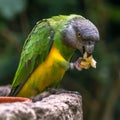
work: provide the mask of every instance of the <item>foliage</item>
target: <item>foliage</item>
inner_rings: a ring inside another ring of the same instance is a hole
[[[25,9],[25,1],[23,0],[16,0],[18,1],[14,0],[1,0],[0,3],[0,10],[1,16],[5,18],[6,19],[11,20],[9,19],[14,19],[15,15],[19,13]]]
[[[84,70],[80,72],[76,71],[77,70],[67,72],[62,83],[62,87],[71,90],[77,90],[82,94],[83,98],[84,120],[120,120],[120,92],[119,94],[120,88],[120,68],[119,63],[120,55],[119,53],[120,49],[119,44],[120,46],[120,36],[119,32],[120,24],[120,5],[112,0],[70,0],[63,0],[59,1],[53,0],[47,1],[49,0],[0,0],[0,79],[1,85],[5,84],[9,84],[11,83],[18,64],[21,50],[24,41],[30,31],[37,21],[43,18],[47,18],[55,15],[64,14],[68,14],[73,13],[80,14],[91,20],[98,28],[100,32],[101,40],[96,46],[95,51],[93,55],[97,62],[97,69]],[[77,50],[72,60],[76,59],[81,55]]]

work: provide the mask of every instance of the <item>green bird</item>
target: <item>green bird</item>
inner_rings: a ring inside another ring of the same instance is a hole
[[[35,96],[50,87],[54,87],[58,85],[58,84],[61,80],[65,72],[70,68],[75,68],[80,69],[73,64],[69,62],[75,50],[78,49],[82,54],[86,51],[89,56],[94,51],[94,47],[95,43],[99,40],[99,33],[95,25],[87,19],[79,15],[72,14],[70,15],[62,15],[56,16],[46,19],[44,19],[38,22],[29,35],[26,40],[23,47],[20,60],[12,85],[12,89],[10,93],[10,96],[14,96],[31,97]]]

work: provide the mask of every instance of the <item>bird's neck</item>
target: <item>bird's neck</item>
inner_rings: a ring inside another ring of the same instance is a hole
[[[59,50],[61,54],[64,58],[65,60],[70,61],[71,58],[74,52],[74,49],[73,49],[69,47],[64,45],[61,40],[57,40],[59,41],[55,41],[54,46]]]

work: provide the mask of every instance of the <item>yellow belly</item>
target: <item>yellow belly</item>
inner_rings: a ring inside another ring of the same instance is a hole
[[[61,55],[59,51],[58,52],[57,48],[53,47],[52,48],[46,60],[36,68],[36,69],[32,74],[25,84],[24,85],[20,91],[17,95],[18,96],[29,97],[34,96],[45,90],[47,88],[53,86],[59,82],[62,78],[66,70],[61,64],[62,63],[68,62],[61,56]]]

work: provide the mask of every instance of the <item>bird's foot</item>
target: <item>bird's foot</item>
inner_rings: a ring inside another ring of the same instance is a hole
[[[64,93],[73,94],[81,95],[80,94],[80,93],[76,91],[68,91],[64,89],[60,88],[59,89],[55,88],[48,88],[48,90],[43,92],[43,93],[40,94],[35,97],[32,98],[32,102],[41,101],[42,99],[47,97],[53,94],[55,95],[56,93],[56,95]]]
[[[58,88],[50,88],[48,89],[51,94],[59,94],[63,93],[74,94],[80,95],[80,93],[76,91],[69,91],[62,88],[56,89]]]
[[[79,71],[81,71],[83,69],[89,69],[91,67],[96,68],[96,62],[92,56],[92,55],[89,54],[85,52],[83,55],[83,58],[81,57],[76,60],[76,62],[72,63],[70,63],[70,69],[74,69],[75,68]]]
[[[41,93],[36,96],[31,98],[33,102],[40,101],[44,98],[49,96],[51,93],[49,91],[45,91]]]
[[[80,66],[80,65],[83,60],[82,56],[81,58],[80,56],[74,63],[70,63],[70,69],[78,69],[76,70],[81,71],[82,69]]]

